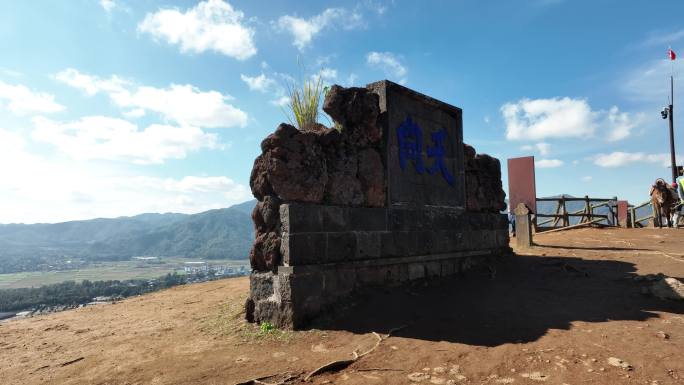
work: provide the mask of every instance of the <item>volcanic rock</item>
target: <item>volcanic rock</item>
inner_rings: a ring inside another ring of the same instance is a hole
[[[384,207],[385,201],[384,167],[379,153],[374,149],[367,149],[360,152],[358,156],[358,177],[360,181],[365,200],[366,206],[375,207]]]
[[[275,232],[270,232],[266,233],[258,234],[250,251],[250,264],[253,269],[259,271],[275,270],[280,261],[280,236]]]

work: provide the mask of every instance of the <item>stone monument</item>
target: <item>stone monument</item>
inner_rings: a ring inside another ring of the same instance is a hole
[[[506,208],[499,161],[487,155],[477,155],[473,147],[463,144],[462,110],[389,81],[379,81],[362,88],[333,86],[326,95],[323,108],[342,129],[338,130],[319,125],[303,131],[283,123],[261,143],[262,152],[255,161],[250,180],[252,191],[258,202],[253,212],[256,237],[251,252],[250,296],[246,304],[246,318],[252,322],[269,322],[281,328],[300,328],[326,308],[363,287],[401,284],[408,281],[448,276],[459,273],[486,259],[510,253],[507,216],[500,212]]]

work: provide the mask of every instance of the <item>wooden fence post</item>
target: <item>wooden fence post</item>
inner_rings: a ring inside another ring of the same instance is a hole
[[[590,199],[586,194],[585,196],[586,204],[585,202],[586,207],[586,211],[587,217],[584,218],[586,222],[591,222],[589,221],[593,220],[592,213],[593,215],[593,209],[591,204]]]

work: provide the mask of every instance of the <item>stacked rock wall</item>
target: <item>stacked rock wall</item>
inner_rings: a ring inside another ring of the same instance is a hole
[[[382,132],[377,123],[379,113],[378,96],[363,88],[343,88],[334,85],[325,101],[324,109],[344,128],[340,131],[320,125],[308,131],[301,131],[289,124],[282,124],[261,143],[262,154],[256,157],[250,179],[251,190],[258,201],[252,215],[255,226],[256,238],[250,254],[250,261],[253,269],[259,271],[269,270],[274,271],[280,263],[282,254],[280,250],[282,231],[280,227],[279,207],[282,202],[295,202],[354,207],[383,207],[385,203],[385,187],[384,168],[379,149]]]
[[[323,108],[341,127],[340,131],[319,125],[302,131],[283,123],[261,143],[262,152],[255,161],[250,180],[252,190],[258,202],[253,212],[256,236],[250,256],[253,271],[250,277],[250,296],[246,305],[248,321],[268,321],[280,327],[300,328],[327,306],[365,286],[396,284],[417,279],[451,275],[462,271],[484,258],[508,253],[508,227],[505,215],[499,214],[505,207],[499,161],[487,155],[476,155],[472,147],[462,144],[460,129],[460,110],[386,81],[372,84],[365,88],[344,88],[334,85],[327,94]],[[434,149],[441,143],[433,141],[434,147],[418,148],[419,136],[413,136],[409,144],[422,153],[404,152],[400,156],[412,156],[413,170],[394,166],[396,151],[403,151],[407,145],[392,142],[401,131],[391,131],[407,113],[413,125],[431,126],[432,120],[450,126],[453,141],[440,151]],[[432,174],[417,167],[423,158],[434,158]],[[441,164],[443,180],[439,176],[438,160]]]

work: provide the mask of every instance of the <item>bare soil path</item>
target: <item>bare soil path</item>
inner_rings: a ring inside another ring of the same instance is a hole
[[[666,301],[642,294],[642,288],[651,284],[648,275],[660,273],[677,278],[684,278],[684,231],[669,229],[583,229],[536,236],[538,246],[494,265],[481,267],[461,277],[423,285],[366,292],[316,322],[308,332],[264,332],[242,321],[241,308],[249,287],[248,278],[233,279],[179,287],[113,304],[0,323],[0,384],[231,384],[271,374],[288,373],[296,377],[291,383],[301,383],[305,374],[330,361],[351,358],[353,351],[364,352],[376,345],[375,331],[381,335],[395,329],[377,348],[343,370],[313,377],[310,384],[670,384],[684,383],[684,302]]]

